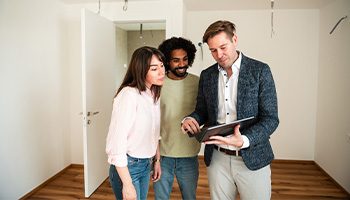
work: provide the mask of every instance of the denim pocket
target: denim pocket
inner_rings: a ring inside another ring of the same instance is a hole
[[[131,157],[128,155],[127,154],[127,159],[128,163],[127,166],[130,167],[134,166],[140,162],[140,159]]]

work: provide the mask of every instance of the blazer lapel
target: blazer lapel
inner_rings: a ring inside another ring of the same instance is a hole
[[[236,106],[237,112],[237,119],[241,119],[244,111],[244,109],[242,108],[245,95],[247,91],[247,87],[249,87],[249,74],[247,69],[249,68],[249,63],[247,58],[242,53],[242,57],[239,75],[238,81],[237,96],[237,108]]]
[[[218,86],[219,74],[219,70],[216,68],[214,68],[214,70],[210,75],[210,90],[207,92],[210,92],[211,102],[213,103],[208,107],[210,108],[214,108],[213,113],[215,113],[215,119],[212,119],[215,121],[211,122],[215,124],[217,123],[218,113]],[[214,65],[217,67],[218,65],[219,64]]]

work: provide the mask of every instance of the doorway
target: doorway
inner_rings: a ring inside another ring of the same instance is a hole
[[[105,180],[108,175],[108,166],[105,150],[105,140],[107,136],[110,119],[111,107],[111,99],[120,85],[126,72],[128,60],[135,48],[146,45],[156,47],[165,39],[165,23],[154,22],[162,27],[164,28],[155,28],[153,22],[135,22],[123,23],[124,27],[117,26],[118,23],[113,22],[90,11],[82,9],[82,70],[82,74],[83,130],[84,160],[84,175],[85,197],[89,197],[101,183]],[[131,28],[136,26],[136,23],[139,28]]]
[[[164,41],[166,37],[166,24],[165,20],[160,20],[156,21],[118,21],[114,22],[116,25],[116,39],[117,51],[116,53],[118,66],[122,66],[126,69],[133,53],[136,49],[142,46],[149,46],[157,48]]]

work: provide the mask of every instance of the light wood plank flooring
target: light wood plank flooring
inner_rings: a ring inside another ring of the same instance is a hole
[[[350,199],[349,193],[347,193],[338,186],[322,171],[318,168],[314,162],[308,161],[282,161],[276,160],[271,164],[272,174],[272,199]],[[85,199],[84,195],[83,166],[77,165],[72,165],[63,173],[34,193],[25,199],[33,200],[38,199]],[[197,191],[197,199],[202,200],[210,199],[205,165],[202,157],[199,158],[200,166],[200,174]],[[101,185],[90,198],[98,200],[107,199],[114,199],[114,195],[108,179]],[[175,180],[170,199],[181,199],[181,194],[175,178]],[[154,199],[154,194],[151,181],[148,197],[149,200]]]

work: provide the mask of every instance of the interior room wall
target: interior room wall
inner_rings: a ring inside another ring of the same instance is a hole
[[[319,62],[318,88],[317,115],[315,149],[315,162],[321,166],[330,175],[350,193],[350,115],[350,50],[350,1],[346,0],[337,0],[320,10],[320,37],[319,41],[320,45]],[[337,22],[344,16],[349,16],[339,24],[331,35],[330,32]]]
[[[68,48],[69,56],[69,67],[70,89],[70,128],[71,150],[71,164],[84,164],[83,139],[83,124],[82,117],[81,113],[83,108],[82,103],[82,68],[81,33],[81,9],[77,7],[71,7],[67,6],[68,13],[69,17],[68,24],[68,38],[69,50]]]
[[[116,27],[116,40],[117,46],[116,50],[117,64],[119,69],[125,69],[120,71],[122,73],[117,75],[118,76],[116,80],[118,81],[118,80],[120,81],[116,83],[116,92],[119,87],[123,78],[127,70],[128,62],[128,52],[127,54],[128,46],[128,35],[127,31],[118,27]]]
[[[314,156],[316,117],[317,87],[318,70],[319,40],[319,10],[308,9],[306,10],[274,10],[274,30],[275,34],[271,37],[271,10],[243,10],[221,11],[192,11],[188,12],[187,25],[187,35],[196,45],[198,51],[193,66],[189,71],[198,75],[202,70],[215,63],[208,48],[207,44],[203,44],[203,59],[201,55],[201,49],[198,45],[207,27],[212,23],[220,19],[233,21],[236,24],[238,43],[237,49],[243,52],[244,55],[260,60],[269,64],[273,74],[277,91],[280,123],[278,128],[271,137],[271,142],[277,159],[313,160]],[[201,154],[204,152],[202,146]]]
[[[1,160],[0,171],[0,199],[18,199],[66,167],[71,163],[70,140],[69,90],[68,45],[67,35],[68,29],[66,7],[62,2],[52,0],[48,1],[36,0],[28,1],[13,0],[0,2],[0,80],[1,96],[0,111],[0,156]]]
[[[127,31],[128,57],[128,64],[134,51],[138,48],[142,46],[149,46],[157,48],[165,39],[165,30],[151,30],[153,31],[148,30],[144,30],[143,32],[142,30],[142,39],[140,39],[140,31]]]
[[[188,19],[187,15],[188,11],[187,12],[186,4],[183,4],[183,8],[182,6],[183,12],[183,35],[181,36],[186,37],[187,37],[187,31],[188,33],[187,26],[187,17]]]

